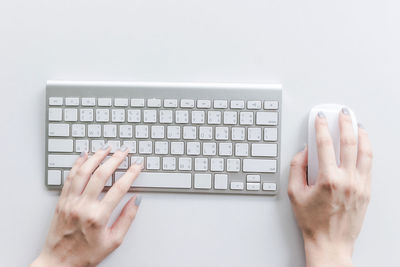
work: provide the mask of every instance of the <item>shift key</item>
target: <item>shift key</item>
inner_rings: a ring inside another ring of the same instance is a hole
[[[271,160],[253,159],[244,159],[243,162],[243,171],[246,172],[252,172],[271,173],[275,173],[276,171],[276,160]]]

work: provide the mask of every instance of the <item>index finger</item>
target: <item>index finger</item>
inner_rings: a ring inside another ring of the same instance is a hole
[[[337,166],[334,149],[332,139],[329,132],[328,123],[324,113],[322,112],[318,112],[315,121],[316,138],[318,158],[319,172],[328,170],[332,168]]]

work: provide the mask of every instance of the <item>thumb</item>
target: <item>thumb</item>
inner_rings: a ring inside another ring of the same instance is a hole
[[[302,193],[305,186],[307,186],[307,176],[306,171],[307,173],[308,157],[308,148],[306,144],[304,149],[296,154],[293,158],[291,162],[290,172],[289,176],[288,191],[289,198],[293,201],[296,196]]]

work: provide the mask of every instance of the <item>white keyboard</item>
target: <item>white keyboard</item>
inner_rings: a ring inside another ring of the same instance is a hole
[[[178,192],[199,193],[273,195],[279,191],[281,111],[282,98],[280,85],[257,84],[213,84],[191,83],[145,83],[48,81],[46,91],[46,184],[49,189],[60,189],[72,165],[82,151],[95,152],[107,143],[112,147],[111,154],[124,144],[131,152],[105,186],[105,191],[125,172],[134,158],[143,158],[145,167],[143,171],[131,187],[132,191]]]

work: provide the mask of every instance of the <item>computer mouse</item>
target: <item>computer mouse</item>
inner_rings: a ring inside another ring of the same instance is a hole
[[[357,141],[358,143],[358,129],[356,117],[353,111],[349,107],[339,104],[320,104],[312,108],[309,114],[308,133],[308,184],[311,185],[315,184],[318,176],[319,165],[318,164],[318,157],[316,140],[315,127],[315,119],[318,113],[319,112],[323,112],[325,115],[328,122],[328,126],[330,134],[332,138],[336,159],[338,166],[340,163],[340,140],[339,117],[339,112],[342,112],[342,108],[348,108],[352,121],[354,132]]]

